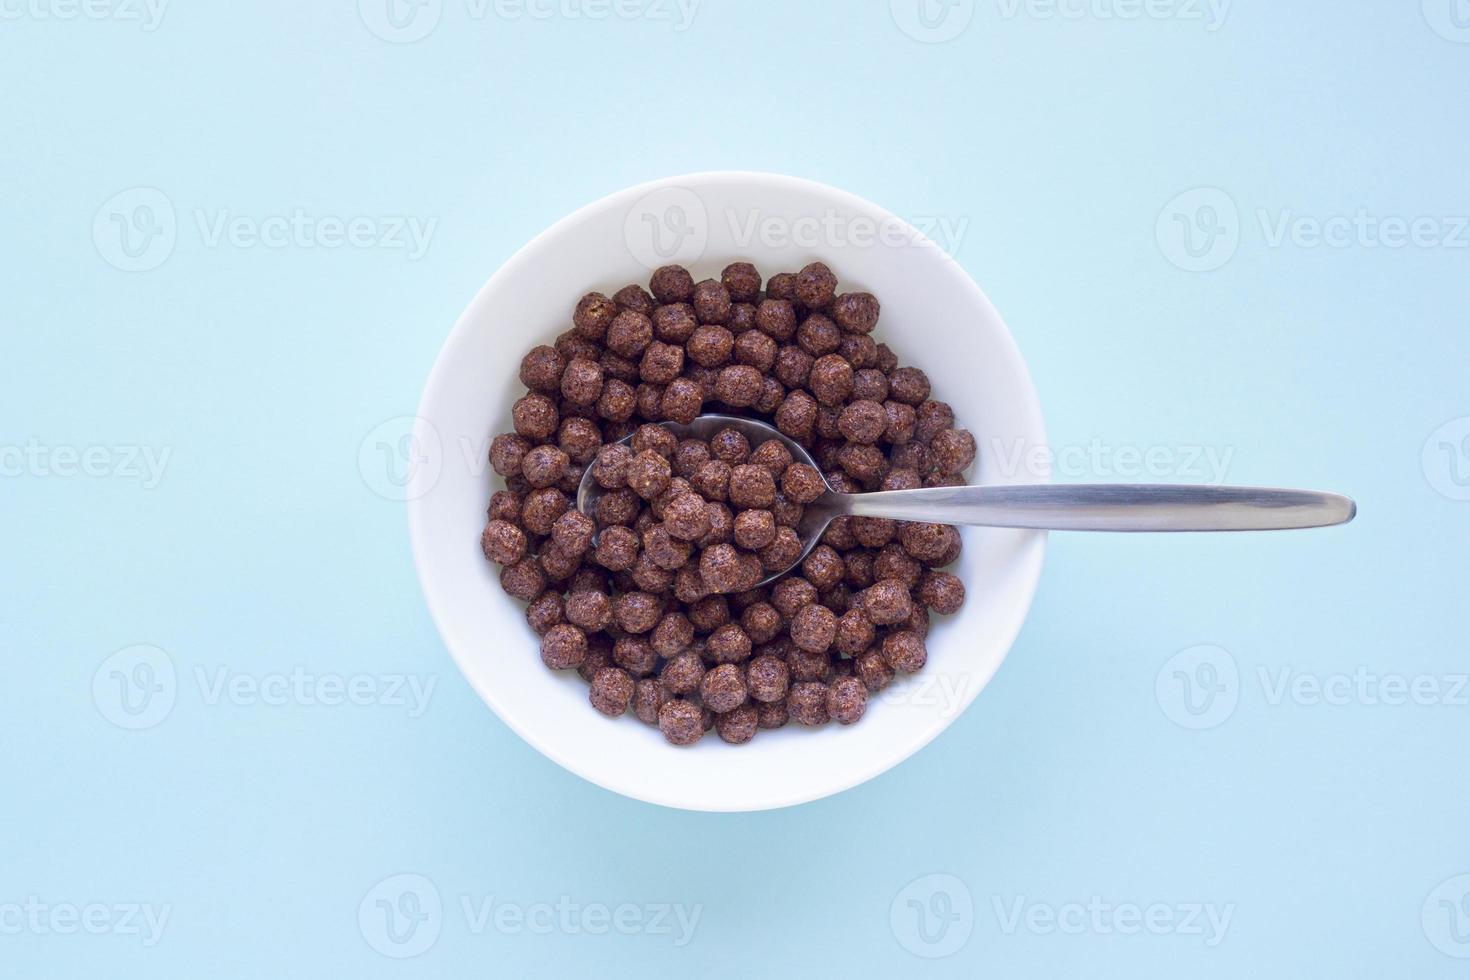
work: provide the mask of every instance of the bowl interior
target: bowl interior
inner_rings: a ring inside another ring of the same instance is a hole
[[[601,786],[642,800],[691,809],[731,811],[772,808],[812,800],[858,784],[898,763],[938,734],[970,703],[997,669],[1025,618],[1039,574],[1046,539],[1042,532],[964,528],[964,552],[952,569],[967,585],[967,602],[954,617],[934,617],[927,668],[875,696],[858,725],[762,731],[746,746],[727,746],[712,733],[692,748],[677,749],[631,715],[610,721],[587,705],[587,686],[574,672],[552,673],[542,665],[521,604],[499,590],[497,568],[483,559],[478,541],[490,495],[501,483],[487,462],[489,440],[510,427],[510,406],[523,392],[516,375],[521,354],[568,328],[575,300],[592,289],[610,294],[631,281],[645,284],[653,266],[676,261],[689,266],[696,279],[715,277],[732,260],[749,260],[766,276],[821,259],[839,276],[841,291],[871,290],[884,309],[874,338],[889,344],[903,362],[926,370],[936,398],[952,403],[959,423],[975,433],[979,454],[970,482],[1031,483],[1045,476],[1015,465],[1021,451],[1046,446],[1043,425],[1032,384],[1007,329],[987,299],[959,266],[905,223],[877,206],[822,184],[768,174],[712,173],[673,178],[619,192],[571,215],[533,240],[492,277],[461,317],[435,364],[419,410],[415,435],[420,462],[408,492],[414,556],[431,613],[455,661],[478,693],[516,732],[553,760]]]

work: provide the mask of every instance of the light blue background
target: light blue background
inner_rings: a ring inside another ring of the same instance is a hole
[[[465,0],[445,0],[437,27],[418,43],[388,43],[371,33],[354,2],[171,3],[156,28],[8,0],[0,27],[0,444],[172,450],[162,481],[6,471],[0,617],[6,668],[0,688],[0,902],[168,904],[164,936],[44,934],[0,916],[0,974],[18,977],[627,976],[684,975],[1466,977],[1470,946],[1448,928],[1470,861],[1465,763],[1470,707],[1451,695],[1467,652],[1463,427],[1420,452],[1441,424],[1470,415],[1470,232],[1443,243],[1469,205],[1470,36],[1448,21],[1448,4],[1237,1],[1215,31],[1185,16],[1078,17],[984,0],[952,41],[925,44],[901,31],[887,3],[702,2],[686,31],[662,19],[472,16]],[[1350,529],[1279,536],[1156,538],[1054,536],[1033,614],[999,676],[936,743],[896,770],[841,796],[784,812],[723,816],[667,811],[608,794],[555,767],[509,732],[460,679],[427,618],[410,561],[403,506],[375,493],[358,448],[380,423],[412,413],[433,358],[458,313],[495,267],[544,226],[603,193],[666,174],[727,167],[780,171],[828,181],[907,215],[964,223],[956,255],[1002,311],[1030,364],[1056,446],[1230,451],[1229,482],[1318,486],[1355,494],[1363,513]],[[473,934],[460,898],[703,906],[692,941],[677,950],[670,935]],[[438,219],[426,255],[382,248],[207,245],[193,215],[265,217],[299,208],[314,216]],[[437,684],[421,718],[397,706],[208,703],[195,670],[262,676],[299,667],[316,674],[418,675]],[[1225,937],[1002,927],[1015,899],[1053,909],[1099,901],[1232,909]],[[358,928],[358,905],[378,881],[406,871],[428,877],[445,903],[437,942],[413,960],[382,957]],[[137,643],[167,651],[180,684],[172,713],[141,732],[112,725],[91,690],[107,656]],[[157,269],[122,272],[93,241],[93,218],[114,193],[157,187],[178,213],[177,245]],[[1396,249],[1272,242],[1257,213],[1326,219],[1363,210],[1377,218],[1435,218],[1440,244]],[[1220,188],[1238,210],[1238,247],[1217,270],[1181,270],[1166,204],[1191,188]],[[1202,731],[1183,728],[1170,657],[1201,644],[1218,644],[1238,669],[1234,712]],[[1323,680],[1340,673],[1432,678],[1437,704],[1327,703],[1269,696],[1282,668]],[[926,923],[958,952],[930,961],[908,898],[937,912],[970,896],[974,920]]]

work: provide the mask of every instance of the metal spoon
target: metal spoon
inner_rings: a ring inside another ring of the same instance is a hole
[[[803,547],[792,568],[813,549],[830,522],[839,516],[863,516],[932,523],[1056,530],[1142,532],[1282,530],[1338,525],[1352,521],[1357,511],[1353,499],[1319,491],[1241,487],[1131,484],[1099,485],[1042,484],[926,488],[853,494],[827,490],[806,508],[797,531]],[[661,423],[680,438],[708,439],[727,426],[743,433],[753,449],[771,439],[779,440],[796,460],[820,470],[806,449],[766,423],[744,418],[709,413],[688,424]],[[577,508],[590,516],[596,500],[604,492],[587,468],[578,487]],[[762,586],[786,573],[789,567],[762,579]]]

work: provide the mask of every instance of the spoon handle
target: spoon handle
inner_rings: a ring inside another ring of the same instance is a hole
[[[858,494],[839,494],[838,513],[935,523],[1057,530],[1140,532],[1279,530],[1337,525],[1351,521],[1357,512],[1355,502],[1341,495],[1317,491],[1240,487],[1129,484],[1095,485],[1048,484],[931,488]]]

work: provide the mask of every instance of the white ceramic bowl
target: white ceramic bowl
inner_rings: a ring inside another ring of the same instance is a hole
[[[1046,447],[1041,413],[1026,368],[1000,316],[964,270],[904,221],[859,197],[810,181],[763,173],[717,172],[671,178],[621,191],[583,208],[538,235],[491,277],[458,321],[437,360],[424,393],[415,432],[419,462],[407,491],[414,556],[429,609],[450,652],[476,691],[517,734],[558,764],[610,790],[661,805],[712,811],[760,810],[801,803],[836,793],[882,773],[932,740],[972,701],[1002,662],[1027,613],[1042,564],[1046,536],[1038,532],[966,528],[963,554],[953,571],[965,581],[969,598],[958,615],[934,618],[927,667],[874,697],[858,725],[762,731],[746,746],[729,746],[712,733],[694,747],[678,749],[631,715],[611,721],[588,706],[586,685],[574,672],[554,673],[543,667],[521,603],[504,595],[478,544],[489,498],[499,481],[484,458],[491,435],[510,429],[509,408],[524,391],[516,378],[520,355],[568,328],[575,300],[593,289],[610,294],[629,282],[646,283],[652,267],[674,261],[688,265],[697,279],[714,276],[731,260],[752,260],[765,276],[823,259],[839,275],[841,290],[871,290],[883,303],[877,338],[929,374],[935,397],[952,403],[960,424],[975,432],[980,455],[971,482],[1034,483],[1037,472],[1013,467],[1017,450]]]

